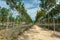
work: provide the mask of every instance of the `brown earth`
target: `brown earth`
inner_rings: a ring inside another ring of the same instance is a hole
[[[60,32],[55,32],[55,33],[54,35],[53,31],[49,30],[46,30],[36,25],[33,25],[35,26],[31,26],[33,27],[31,28],[23,33],[23,34],[16,36],[18,37],[13,40],[60,40],[60,35],[59,37],[60,33]],[[8,33],[4,36],[7,36],[10,32],[10,29],[5,29],[7,30],[2,30],[1,29],[0,34],[3,33],[3,35],[6,33],[4,32]],[[6,38],[5,37],[1,35],[0,36],[0,40],[6,40]]]
[[[45,30],[40,27],[36,25],[35,24],[32,28],[26,31],[21,35],[18,36],[17,40],[60,40],[60,37],[58,36],[53,36],[53,31],[47,30]],[[57,33],[57,32],[56,31],[56,33]]]

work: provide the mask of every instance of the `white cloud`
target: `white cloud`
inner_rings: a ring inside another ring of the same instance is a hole
[[[60,0],[56,0],[56,3],[59,4],[60,2]]]
[[[39,5],[37,5],[41,2],[38,0],[30,0],[31,3],[27,3],[23,2],[25,3],[25,8],[26,8],[28,13],[32,19],[33,20],[35,20],[35,15],[36,17],[37,10],[41,10],[39,9]]]
[[[25,8],[28,9],[32,7],[38,7],[40,5],[37,5],[41,2],[38,0],[30,0],[27,2],[23,1],[24,5],[25,3]]]
[[[36,4],[40,3],[40,1],[38,0],[33,0],[33,3]]]
[[[9,8],[9,6],[7,5],[5,1],[2,1],[0,0],[0,6],[2,7]]]
[[[19,15],[19,12],[15,10],[11,10],[12,14],[13,12],[13,17],[17,17],[15,16]]]
[[[33,7],[34,5],[29,3],[27,4],[26,2],[25,7],[27,9]]]
[[[33,20],[35,20],[35,17],[37,13],[38,8],[35,8],[27,10],[28,14],[30,15]]]

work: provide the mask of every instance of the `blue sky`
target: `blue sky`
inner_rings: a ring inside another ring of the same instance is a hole
[[[39,2],[40,4],[39,0],[23,0],[23,2],[27,11],[27,12],[30,16],[32,19],[33,20],[35,20],[35,18],[37,11],[39,8]],[[9,8],[8,4],[7,6],[5,1],[2,1],[0,0],[0,6],[2,7]],[[18,12],[13,12],[16,14],[13,16],[18,15],[16,13]]]
[[[35,17],[38,9],[39,10],[40,10],[39,5],[40,1],[38,0],[22,0],[24,4],[28,14],[29,14],[33,21],[34,19],[35,21]],[[8,4],[7,6],[5,1],[2,1],[0,0],[0,6],[2,7],[9,8]],[[19,12],[16,11],[11,11],[14,12],[14,16],[19,15],[17,13]],[[57,2],[58,5],[60,1],[60,0],[56,0]]]
[[[37,10],[39,10],[39,5],[40,1],[38,0],[23,0],[24,5],[25,3],[25,8],[26,8],[28,13],[31,17],[34,21],[35,19],[35,15],[36,17]]]

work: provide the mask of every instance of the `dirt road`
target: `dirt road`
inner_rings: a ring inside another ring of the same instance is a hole
[[[21,35],[18,36],[17,40],[60,40],[60,38],[55,36],[53,36],[53,31],[47,30],[41,29],[43,28],[36,26],[38,25],[34,25],[32,28],[26,31]]]

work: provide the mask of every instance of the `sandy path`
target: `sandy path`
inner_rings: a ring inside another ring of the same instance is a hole
[[[48,30],[44,30],[36,25],[35,24],[32,28],[27,31],[25,31],[22,35],[18,36],[17,40],[60,40],[60,38],[56,37],[52,37],[53,31]]]

